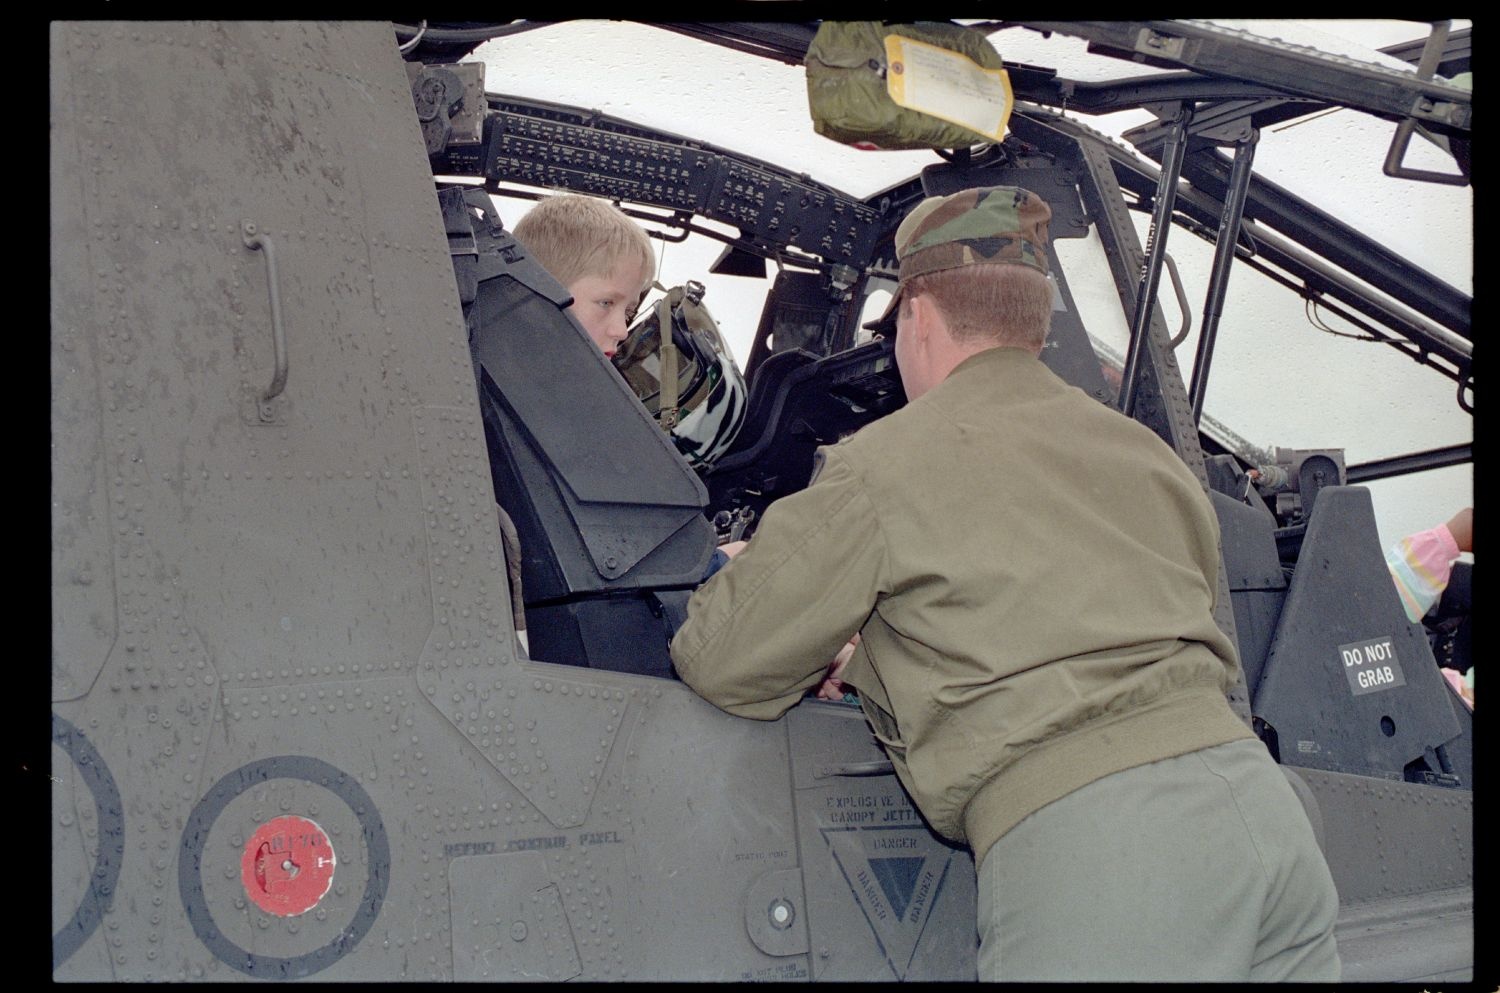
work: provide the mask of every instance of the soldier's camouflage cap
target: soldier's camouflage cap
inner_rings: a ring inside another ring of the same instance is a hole
[[[905,217],[898,229],[894,243],[899,264],[898,287],[881,317],[865,324],[864,328],[888,335],[894,334],[897,310],[904,288],[912,278],[932,272],[975,264],[1000,263],[1027,265],[1047,275],[1049,266],[1046,248],[1051,211],[1047,203],[1034,193],[1016,186],[993,186],[966,190],[945,196],[926,198]]]

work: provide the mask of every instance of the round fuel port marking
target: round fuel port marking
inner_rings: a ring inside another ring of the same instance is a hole
[[[242,881],[248,897],[262,910],[283,917],[297,916],[314,908],[330,889],[336,865],[336,857],[327,834],[315,821],[298,816],[280,816],[260,826],[248,840],[242,858]]]

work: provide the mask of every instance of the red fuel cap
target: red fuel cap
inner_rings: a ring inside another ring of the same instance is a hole
[[[335,869],[335,855],[327,835],[316,822],[298,816],[280,816],[266,823],[256,830],[247,843],[242,860],[242,882],[251,900],[264,911],[283,917],[298,916],[315,907],[330,888]]]

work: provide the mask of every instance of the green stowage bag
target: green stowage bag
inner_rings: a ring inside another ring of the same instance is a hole
[[[843,143],[878,149],[965,148],[978,143],[1002,141],[1014,98],[1000,56],[981,33],[954,25],[935,22],[902,23],[826,21],[821,24],[805,58],[810,113],[817,133]]]

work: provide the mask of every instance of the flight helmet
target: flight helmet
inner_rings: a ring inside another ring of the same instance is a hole
[[[666,294],[632,328],[611,359],[648,411],[669,434],[677,448],[694,468],[705,468],[727,451],[743,423],[748,403],[748,390],[743,377],[703,300],[706,287],[694,280],[670,289],[654,284]],[[660,327],[668,319],[672,328],[670,348],[662,350]],[[663,390],[664,369],[669,370]],[[669,373],[675,365],[676,377]]]

